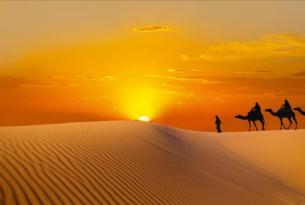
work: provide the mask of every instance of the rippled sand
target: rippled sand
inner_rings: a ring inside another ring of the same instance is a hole
[[[131,122],[94,122],[12,127],[0,127],[0,204],[55,204],[186,204],[261,205],[282,205],[286,204],[305,205],[305,135],[305,130],[228,133],[221,134],[181,130],[151,123]]]

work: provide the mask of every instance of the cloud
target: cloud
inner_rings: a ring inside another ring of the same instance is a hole
[[[104,76],[102,79],[102,80],[107,81],[115,81],[118,79],[113,76]]]
[[[235,76],[210,76],[200,75],[188,76],[184,73],[171,72],[171,75],[147,75],[145,76],[151,78],[151,86],[157,87],[161,90],[171,90],[172,93],[193,93],[192,97],[200,98],[205,96],[238,96],[242,95],[249,96],[257,96],[257,94],[271,96],[299,96],[305,94],[305,82],[304,78],[286,77],[276,77],[268,76],[268,77],[260,75],[256,76],[247,75]],[[252,73],[268,73],[268,70],[257,70]]]
[[[47,81],[38,79],[34,79],[19,77],[4,76],[0,76],[0,88],[17,88],[27,86],[48,86],[53,84]]]
[[[49,77],[49,79],[43,79],[23,77],[2,76],[1,76],[0,77],[0,89],[6,88],[7,89],[16,88],[35,87],[73,87],[78,85],[74,83],[64,82],[60,81],[58,77],[57,76],[53,77]]]
[[[181,54],[181,56],[180,56],[182,60],[186,61],[190,61],[191,60],[189,56],[186,54]]]
[[[133,31],[136,32],[166,32],[171,30],[172,29],[168,26],[164,26],[152,25],[148,25],[146,26],[141,26],[133,28]]]
[[[276,34],[271,34],[267,35],[260,39],[252,41],[231,42],[223,43],[216,45],[210,46],[203,50],[203,51],[199,57],[192,57],[192,58],[185,54],[181,55],[181,59],[187,61],[194,60],[217,61],[235,61],[249,59],[261,59],[273,57],[305,57],[305,37],[294,34],[285,34],[280,33]]]
[[[272,71],[268,70],[251,70],[247,71],[237,71],[233,73],[238,74],[253,75],[259,74],[266,75],[268,73],[272,73]]]
[[[117,79],[117,78],[111,75],[109,75],[101,77],[97,74],[95,74],[95,73],[91,71],[87,71],[85,74],[81,75],[77,75],[76,77],[78,77],[84,80],[89,81],[116,81]]]
[[[267,70],[256,70],[253,72],[260,73],[271,73],[273,71]]]
[[[108,100],[111,98],[109,96],[105,95],[103,96],[86,96],[81,98],[82,101],[85,101],[90,100],[88,101],[93,100]]]
[[[305,77],[305,71],[301,71],[296,73],[291,74],[292,76],[301,77]]]
[[[195,69],[179,69],[171,68],[164,70],[170,73],[194,73],[201,72],[199,70]]]
[[[145,77],[152,78],[171,80],[178,81],[197,81],[202,83],[206,83],[207,81],[204,79],[193,77],[195,78],[187,77],[176,76],[170,75],[160,75],[152,74],[149,74],[145,75]]]

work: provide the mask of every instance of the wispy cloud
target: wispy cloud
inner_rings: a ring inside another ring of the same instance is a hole
[[[233,73],[238,74],[244,75],[242,74],[249,75],[254,75],[259,74],[266,75],[268,73],[273,73],[269,70],[251,70],[247,71],[237,71]]]
[[[148,74],[146,75],[145,76],[145,77],[152,78],[164,79],[168,80],[183,81],[197,81],[203,83],[207,83],[207,80],[199,78],[183,77],[179,76],[167,75],[160,75],[152,74]]]
[[[115,81],[118,79],[113,76],[104,76],[102,79],[102,80],[107,81]]]
[[[300,77],[305,77],[305,71],[301,71],[299,72],[294,73],[290,74],[293,76]]]
[[[223,43],[211,46],[203,50],[202,54],[196,57],[190,57],[186,54],[181,55],[181,59],[187,61],[194,60],[217,61],[233,61],[249,59],[260,59],[272,57],[305,57],[305,37],[294,34],[286,34],[278,33],[276,34],[271,34],[267,35],[260,39],[252,41],[248,41],[232,42]]]
[[[92,71],[88,71],[84,74],[82,75],[78,75],[75,77],[79,77],[84,80],[89,81],[115,81],[118,79],[114,76],[110,75],[102,76],[102,77]]]
[[[170,69],[166,69],[164,70],[170,73],[194,73],[201,72],[199,70],[195,69],[183,69],[169,68]]]
[[[136,32],[164,32],[169,31],[172,29],[168,26],[152,25],[148,25],[144,26],[141,26],[133,28],[133,31]]]
[[[49,82],[44,80],[37,79],[33,79],[20,77],[2,76],[0,78],[0,88],[15,88],[27,86],[42,86],[51,85],[53,84]]]
[[[253,72],[258,73],[271,73],[271,71],[269,70],[256,70]]]
[[[264,77],[260,75],[256,76],[249,76],[245,75],[221,77],[219,76],[206,76],[202,75],[190,76],[181,75],[181,73],[175,73],[175,72],[170,75],[146,75],[146,77],[152,78],[151,85],[156,86],[163,90],[171,90],[172,93],[193,93],[192,97],[213,96],[230,96],[241,95],[256,96],[258,92],[262,95],[277,96],[305,95],[305,73],[302,72],[303,78],[287,77]],[[269,70],[257,70],[251,72],[264,74]]]
[[[24,77],[1,76],[0,76],[0,88],[15,88],[34,87],[72,87],[77,85],[73,83],[62,82],[58,80],[57,81],[57,76],[54,77],[47,80],[45,79],[40,79]]]

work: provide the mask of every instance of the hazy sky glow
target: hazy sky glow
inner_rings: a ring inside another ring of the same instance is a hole
[[[247,130],[247,123],[233,119],[236,113],[246,114],[252,105],[258,100],[264,108],[270,107],[276,110],[285,98],[289,98],[293,105],[305,107],[305,26],[305,2],[299,1],[252,1],[240,2],[218,1],[214,2],[204,1],[185,2],[181,1],[143,1],[126,2],[80,1],[76,2],[42,1],[24,2],[0,2],[0,94],[1,125],[34,124],[73,121],[135,119],[147,115],[153,121],[190,129],[213,130],[214,115],[219,114],[223,121],[225,130]],[[275,129],[279,127],[277,119],[265,113],[268,128]],[[298,116],[301,122],[303,116]]]

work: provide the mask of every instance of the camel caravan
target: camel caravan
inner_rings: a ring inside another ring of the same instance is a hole
[[[264,110],[269,113],[275,117],[279,118],[280,122],[280,129],[284,128],[285,129],[290,129],[292,125],[292,124],[294,120],[295,125],[295,129],[297,129],[297,124],[298,124],[294,110],[297,111],[303,115],[305,115],[305,111],[304,111],[299,107],[292,109],[288,100],[285,100],[284,103],[279,110],[275,111],[274,111],[270,108]],[[259,129],[258,128],[256,124],[256,120],[260,122],[262,126],[262,130],[265,130],[265,122],[264,117],[261,111],[261,107],[260,107],[259,103],[256,103],[254,107],[251,110],[246,116],[240,115],[235,116],[235,118],[243,120],[247,120],[249,124],[249,131],[251,131],[251,124],[253,123],[254,126],[257,131]],[[287,127],[283,124],[283,119],[287,118],[289,122],[289,126]]]

